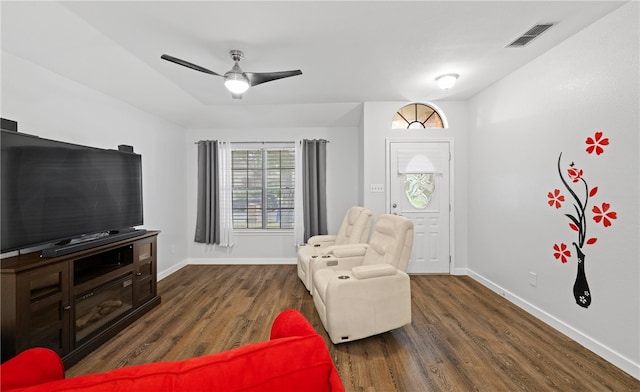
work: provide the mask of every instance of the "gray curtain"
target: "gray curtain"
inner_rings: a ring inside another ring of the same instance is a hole
[[[309,140],[305,139],[302,143],[303,187],[303,210],[304,232],[304,241],[306,242],[311,236],[323,234],[327,234],[326,192],[326,140]]]
[[[218,164],[218,141],[198,141],[198,164],[197,209],[197,213],[195,235],[195,242],[209,244],[220,244],[220,208],[218,198],[219,185]]]

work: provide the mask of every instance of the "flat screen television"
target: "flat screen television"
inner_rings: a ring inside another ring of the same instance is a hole
[[[1,253],[43,245],[75,241],[79,238],[126,231],[143,224],[143,209],[141,155],[133,153],[84,146],[51,140],[21,133],[1,130],[1,207],[0,211],[1,229]]]

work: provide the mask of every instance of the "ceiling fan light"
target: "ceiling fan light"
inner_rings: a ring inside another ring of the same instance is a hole
[[[454,86],[459,76],[458,74],[451,73],[453,74],[448,74],[442,75],[436,78],[435,80],[439,87],[444,90],[447,90]]]
[[[235,94],[241,94],[247,91],[250,86],[248,81],[246,77],[242,74],[234,73],[226,73],[225,78],[224,85],[229,91]]]

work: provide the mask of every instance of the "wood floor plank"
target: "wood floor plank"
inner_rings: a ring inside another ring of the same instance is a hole
[[[424,391],[639,391],[640,382],[470,278],[457,276],[412,275],[412,324],[399,329],[361,340],[335,345],[331,343],[315,310],[312,298],[298,279],[295,265],[210,266],[189,265],[158,283],[162,303],[67,371],[67,377],[106,371],[120,367],[153,362],[179,360],[227,350],[269,338],[271,323],[280,311],[289,308],[299,309],[324,338],[347,390],[351,392]]]

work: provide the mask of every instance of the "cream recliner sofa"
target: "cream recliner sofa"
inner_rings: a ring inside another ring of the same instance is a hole
[[[298,276],[305,286],[308,291],[311,292],[312,278],[312,272],[310,266],[310,261],[322,255],[331,253],[333,250],[342,246],[351,245],[359,243],[366,243],[371,229],[372,213],[369,209],[363,207],[355,206],[349,209],[342,222],[337,234],[321,235],[311,236],[306,243],[298,246],[298,253],[297,266]]]
[[[383,214],[377,220],[369,244],[352,246],[334,250],[333,254],[318,259],[312,263],[313,289],[314,304],[322,322],[333,343],[346,342],[367,337],[395,329],[411,323],[411,296],[409,276],[405,272],[409,263],[414,237],[413,223],[410,219],[397,215]]]

